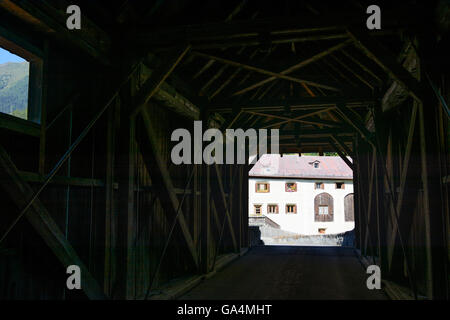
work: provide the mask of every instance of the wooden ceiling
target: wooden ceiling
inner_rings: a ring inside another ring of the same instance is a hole
[[[202,109],[220,114],[224,120],[221,128],[279,128],[282,132],[282,140],[288,139],[286,151],[327,150],[337,141],[346,148],[351,149],[352,133],[361,131],[369,111],[394,79],[401,82],[405,73],[394,64],[401,66],[405,47],[424,15],[431,14],[415,1],[406,1],[401,4],[392,1],[378,2],[382,10],[382,29],[370,31],[366,29],[366,8],[373,3],[363,0],[328,1],[296,0],[269,1],[253,0],[195,0],[156,0],[144,2],[117,0],[107,2],[81,0],[72,2],[80,6],[90,28],[77,41],[89,41],[90,54],[107,62],[114,45],[129,48],[137,59],[153,52],[163,61],[174,51],[187,46],[189,50],[168,81],[175,77],[191,100]],[[41,1],[51,9],[64,7],[64,2]],[[415,93],[414,84],[407,77],[406,86]],[[5,1],[2,6],[6,8],[15,1]],[[377,60],[376,53],[383,55],[382,61]],[[358,122],[352,124],[349,117]]]

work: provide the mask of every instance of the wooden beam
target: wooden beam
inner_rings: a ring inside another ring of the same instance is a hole
[[[375,143],[373,142],[372,133],[371,134],[360,119],[358,115],[345,105],[340,103],[339,103],[337,104],[336,105],[337,109],[346,121],[358,131],[361,135],[363,137],[371,144],[375,147]]]
[[[342,159],[353,172],[354,168],[354,167],[352,163],[342,152],[337,146],[332,139],[329,139],[329,143]]]
[[[104,187],[105,183],[103,180],[99,179],[84,178],[76,177],[59,176],[55,176],[49,184],[60,185],[65,185],[85,187]],[[46,176],[39,173],[34,172],[22,171],[18,171],[19,176],[26,182],[37,183],[44,183]]]
[[[367,248],[369,240],[370,240],[371,249],[373,250],[373,245],[372,238],[370,234],[370,224],[372,213],[372,209],[373,189],[375,172],[376,152],[376,148],[372,147],[372,161],[368,166],[367,168],[371,168],[368,182],[369,182],[368,196],[367,215],[367,219],[365,231],[364,247],[364,249],[367,253]],[[368,162],[370,162],[368,156],[367,158]],[[372,256],[373,258],[374,254],[372,251]]]
[[[224,22],[228,22],[232,20],[245,6],[247,2],[247,0],[242,0],[235,8],[227,17]],[[198,78],[198,77],[213,65],[215,61],[214,60],[210,60],[206,62],[206,64],[194,75],[194,79]],[[210,96],[211,99],[227,85],[225,84]],[[225,48],[221,48],[222,52]]]
[[[157,139],[154,131],[148,111],[144,107],[141,111],[142,118],[146,129],[148,141],[148,147],[144,148],[141,148],[143,155],[146,155],[146,164],[153,180],[158,187],[159,195],[164,210],[173,218],[177,217],[178,222],[188,249],[197,268],[198,266],[198,254],[191,235],[190,230],[181,208],[179,208],[179,201],[175,192],[171,177],[165,163],[161,157]]]
[[[401,216],[401,212],[403,203],[403,199],[405,192],[406,180],[409,167],[409,162],[411,157],[411,153],[413,144],[414,133],[416,124],[417,109],[418,109],[416,101],[413,105],[410,121],[407,141],[406,148],[403,159],[403,164],[401,169],[400,178],[400,184],[399,188],[400,190],[397,199],[396,207],[396,211],[399,219]],[[398,229],[397,220],[393,218],[391,231],[392,239],[395,241]],[[388,247],[388,251],[387,255],[390,262],[393,258],[394,246],[395,242],[394,242],[392,246]]]
[[[282,73],[278,73],[270,71],[269,70],[237,62],[224,58],[208,54],[197,52],[193,52],[193,54],[202,57],[210,59],[239,68],[247,69],[248,70],[270,76],[275,79],[281,79],[290,81],[302,84],[307,84],[313,86],[322,88],[334,91],[340,91],[337,88],[311,81],[301,79],[294,77],[288,76]]]
[[[109,63],[109,56],[111,41],[108,35],[83,14],[82,16],[82,29],[74,31],[68,30],[66,23],[67,15],[65,11],[69,3],[59,1],[58,4],[61,8],[55,7],[55,3],[50,4],[49,1],[37,1],[21,0],[16,1],[4,0],[0,2],[0,7],[11,13],[26,23],[33,25],[36,29],[46,33],[56,38],[69,43],[79,48],[97,60],[105,64]]]
[[[338,146],[342,148],[343,151],[345,151],[345,153],[353,158],[353,153],[352,151],[337,134],[332,134],[330,135],[333,140]]]
[[[141,110],[143,110],[147,103],[159,89],[162,84],[168,77],[189,50],[191,46],[184,46],[174,50],[158,69],[154,71],[150,78],[145,82],[140,90],[140,95],[136,99],[136,106],[131,112],[132,117],[136,116]]]
[[[187,25],[159,28],[149,28],[145,26],[141,26],[134,36],[134,41],[137,45],[155,48],[166,48],[176,43],[190,41],[194,48],[203,47],[216,48],[247,45],[257,45],[265,43],[269,40],[273,43],[286,43],[335,39],[341,39],[346,38],[345,27],[352,24],[361,25],[362,21],[360,17],[348,12],[334,12],[327,16],[321,16],[321,20],[311,15],[298,16],[294,18],[277,18],[248,20],[191,25]],[[379,35],[392,34],[392,30],[398,30],[399,26],[418,24],[417,16],[412,15],[410,10],[406,11],[383,12],[383,31],[377,30],[372,34]],[[267,33],[268,39],[260,36]]]
[[[227,80],[214,91],[209,98],[212,99],[221,92],[224,88],[230,84],[233,79],[237,76],[240,71],[242,71],[242,68],[237,68],[227,79]]]
[[[269,117],[281,119],[288,121],[303,123],[313,124],[318,125],[323,125],[331,127],[335,127],[339,124],[338,123],[322,120],[317,120],[293,119],[283,116],[263,113],[251,111],[245,111],[248,113],[256,115],[265,117]]]
[[[420,102],[422,99],[422,89],[420,83],[404,68],[400,65],[389,51],[379,42],[360,31],[349,27],[348,33],[355,43],[367,56],[373,60],[386,72],[394,79],[407,89],[410,95]]]
[[[327,108],[332,107],[339,103],[348,105],[348,107],[371,104],[375,101],[373,97],[360,95],[356,95],[352,96],[332,96],[310,97],[296,97],[281,99],[270,99],[268,98],[260,100],[247,100],[231,101],[229,100],[210,102],[207,109],[212,112],[230,112],[234,108],[242,108],[243,111],[266,111],[284,110],[286,106],[291,107],[291,110],[295,110],[313,108]]]
[[[41,131],[40,125],[36,123],[29,121],[4,113],[0,113],[0,128],[5,129],[16,132],[22,134],[31,136],[36,138],[40,137]]]
[[[292,136],[297,135],[300,137],[328,137],[332,134],[340,139],[351,137],[356,133],[351,128],[342,127],[338,128],[315,129],[302,129],[300,133],[295,130],[279,130],[280,137],[285,136]]]
[[[227,129],[232,127],[235,122],[236,124],[236,122],[242,113],[242,109],[237,108],[228,118],[227,118],[225,122],[222,126],[220,130],[223,131]]]
[[[52,251],[65,268],[71,265],[76,265],[80,267],[81,273],[81,285],[88,298],[93,299],[104,299],[106,298],[101,288],[96,280],[85,265],[81,260],[72,246],[67,240],[64,235],[43,204],[37,198],[26,213],[25,216],[32,226]],[[34,192],[30,185],[22,179],[17,169],[2,146],[0,146],[0,185],[16,205],[19,211],[25,207],[28,203],[30,197]]]
[[[353,88],[350,90],[347,91],[354,91],[354,88],[358,88],[358,85],[351,79],[346,75],[334,65],[329,61],[327,59],[323,59],[322,61],[328,68],[332,70],[340,76],[344,81],[344,83],[346,83],[350,84]],[[342,80],[339,80],[339,82],[342,82]],[[329,71],[328,73],[331,75],[331,74]]]
[[[119,108],[120,124],[118,131],[119,139],[118,139],[116,167],[119,188],[117,194],[117,262],[117,278],[115,282],[115,294],[114,298],[129,299],[136,299],[136,275],[135,262],[137,229],[136,200],[134,187],[136,182],[135,179],[137,147],[136,142],[136,118],[128,118],[129,104],[121,103]],[[127,86],[122,93],[123,99],[127,100],[131,98],[130,90],[131,86]],[[113,102],[117,105],[117,99]]]
[[[193,103],[177,91],[175,88],[164,82],[160,87],[153,97],[154,100],[160,103],[164,106],[185,118],[195,120],[199,120],[200,116],[200,111],[198,107]]]
[[[362,69],[376,79],[378,85],[381,85],[383,81],[381,78],[366,66],[359,60],[354,57],[350,54],[344,49],[340,51],[354,63],[361,67],[361,69]]]
[[[200,248],[201,254],[199,263],[201,272],[206,274],[210,271],[211,255],[210,249],[212,236],[211,231],[211,193],[210,166],[204,163],[201,167],[201,175],[202,178],[201,183],[201,207],[200,230],[201,234],[200,239]]]
[[[294,65],[280,72],[281,75],[285,75],[291,73],[324,57],[336,51],[341,49],[352,42],[349,39],[342,42],[323,51],[318,53],[313,56]],[[263,85],[276,79],[278,79],[273,76],[266,79],[236,92],[232,95],[240,95],[244,93],[259,87]]]
[[[267,128],[276,126],[280,125],[297,120],[299,120],[319,114],[326,112],[327,112],[334,109],[334,107],[331,108],[323,109],[305,114],[295,117],[290,120],[280,121],[282,122],[272,123],[273,124],[263,126],[262,128]]]
[[[374,89],[374,86],[362,76],[356,72],[350,67],[340,59],[334,55],[330,55],[333,59],[345,69],[355,76],[355,77],[367,86],[372,90]]]
[[[234,249],[237,250],[237,243],[232,221],[225,193],[222,179],[219,167],[216,163],[212,169],[213,179],[211,179],[212,183],[212,188],[217,191],[211,193],[213,198],[216,205],[223,210],[227,220],[230,232],[232,239]]]
[[[118,97],[114,108],[110,108],[108,111],[106,134],[106,146],[105,191],[105,242],[104,275],[104,290],[107,295],[111,296],[113,292],[113,287],[116,274],[116,260],[115,245],[117,236],[115,226],[117,222],[117,216],[114,215],[116,206],[115,202],[114,185],[114,174],[116,143],[116,139],[115,130],[117,129],[116,122],[120,108],[120,100]]]

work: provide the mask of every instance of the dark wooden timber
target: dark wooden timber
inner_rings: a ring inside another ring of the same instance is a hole
[[[81,260],[56,223],[52,218],[45,207],[39,200],[35,200],[25,215],[28,221],[45,242],[65,268],[71,265],[76,265],[80,267],[81,273],[81,281],[84,291],[89,298],[94,299],[105,299],[102,289]],[[4,149],[0,145],[0,184],[5,193],[7,193],[14,202],[19,212],[27,204],[28,200],[33,193],[33,189],[22,179],[16,167],[9,157]]]
[[[172,219],[176,218],[183,234],[185,242],[195,264],[198,265],[198,257],[197,250],[194,245],[192,237],[182,210],[179,206],[179,201],[174,190],[171,178],[165,164],[162,159],[158,151],[154,130],[151,125],[150,117],[147,111],[144,108],[141,113],[146,128],[149,145],[150,148],[146,148],[142,151],[148,156],[149,161],[147,162],[148,170],[150,171],[155,182],[159,187],[159,195],[162,204],[167,212],[169,212]]]
[[[193,52],[193,54],[199,56],[217,61],[226,64],[236,67],[245,69],[266,75],[268,75],[276,79],[283,79],[302,84],[308,84],[312,86],[326,89],[334,91],[339,91],[339,89],[311,81],[301,79],[294,77],[288,76],[282,73],[278,73],[274,72],[261,68],[237,62],[227,59],[212,55],[199,52]]]
[[[390,75],[394,79],[404,86],[408,91],[416,100],[420,101],[423,93],[419,83],[410,73],[401,66],[387,49],[380,43],[366,34],[354,28],[349,28],[348,32],[357,45],[368,57],[372,59]]]
[[[168,58],[164,61],[163,65],[158,68],[150,77],[144,84],[140,91],[141,95],[136,98],[136,107],[131,111],[131,116],[135,116],[145,107],[147,103],[159,89],[162,84],[172,72],[178,64],[183,58],[190,48],[189,46],[185,46],[174,50]]]
[[[336,51],[341,49],[347,45],[352,42],[349,39],[341,43],[316,54],[315,55],[296,64],[280,72],[280,74],[285,75],[291,73],[316,61]],[[232,95],[240,95],[244,93],[259,87],[278,78],[272,76],[267,79],[256,83],[250,86],[236,92]]]
[[[208,110],[212,112],[227,112],[237,107],[242,109],[244,111],[270,111],[283,109],[287,106],[290,106],[292,110],[312,108],[329,108],[330,106],[334,106],[339,103],[344,103],[350,107],[360,105],[366,105],[374,102],[374,98],[369,96],[363,96],[356,95],[352,96],[331,96],[309,97],[300,97],[280,99],[274,99],[250,100],[228,101],[213,101],[209,103]]]

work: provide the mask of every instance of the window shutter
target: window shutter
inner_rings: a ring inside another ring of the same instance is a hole
[[[277,204],[276,206],[276,212],[278,215],[279,212],[279,208]]]
[[[320,189],[324,189],[324,183],[321,183],[320,187],[322,188]]]
[[[270,192],[270,183],[267,183],[267,192]]]
[[[342,189],[345,189],[345,183],[342,183]]]
[[[294,213],[297,213],[297,205],[295,205],[294,208]]]

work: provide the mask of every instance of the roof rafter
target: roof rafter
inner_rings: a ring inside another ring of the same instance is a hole
[[[224,64],[231,65],[235,67],[242,68],[252,71],[271,76],[274,79],[282,79],[295,82],[302,84],[308,84],[312,86],[320,87],[326,89],[334,91],[339,91],[339,89],[329,86],[310,81],[288,76],[282,73],[278,73],[274,72],[261,68],[248,65],[212,55],[194,51],[192,54],[224,63]]]
[[[355,43],[367,56],[373,60],[394,79],[407,89],[409,94],[415,99],[420,102],[421,101],[422,91],[420,84],[403,66],[399,64],[393,56],[384,46],[374,39],[367,36],[368,35],[353,28],[348,28],[348,33]]]
[[[335,51],[339,50],[349,44],[352,40],[348,39],[344,41],[327,49],[316,54],[311,57],[300,62],[286,69],[278,74],[285,75],[291,73],[328,55]],[[236,92],[232,95],[240,95],[248,91],[252,90],[261,86],[278,78],[272,75],[271,77],[264,80],[256,83],[250,86]]]

